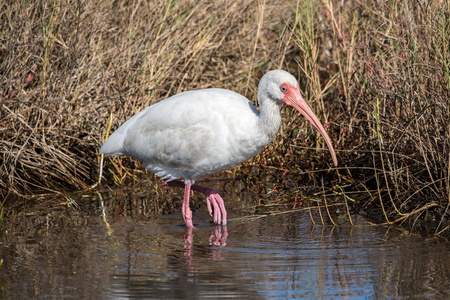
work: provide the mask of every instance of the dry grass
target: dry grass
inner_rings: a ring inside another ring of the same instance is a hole
[[[294,11],[287,6],[282,11],[271,3],[265,4],[264,30],[256,41],[255,34],[263,5],[257,5],[252,1],[236,3],[229,1],[106,1],[99,4],[95,1],[55,1],[6,2],[1,8],[1,91],[0,140],[1,161],[0,186],[2,193],[29,193],[36,189],[58,190],[63,186],[87,188],[97,174],[97,151],[103,140],[110,111],[114,116],[113,129],[133,114],[145,107],[180,91],[210,87],[231,87],[242,93],[247,89],[249,97],[255,93],[257,77],[247,76],[275,66],[270,59],[280,55],[276,48],[278,34],[271,31],[283,23],[283,11]],[[259,39],[276,45],[259,49]],[[259,50],[255,54],[255,45]]]
[[[450,123],[449,91],[450,85],[450,5],[444,1],[385,0],[338,1],[334,0],[272,1],[117,1],[111,2],[50,0],[6,3],[0,5],[0,191],[4,199],[11,194],[28,194],[39,189],[59,191],[63,188],[86,188],[96,180],[98,165],[97,151],[104,138],[110,113],[114,115],[113,130],[134,113],[149,105],[181,91],[210,87],[230,88],[254,100],[258,80],[267,69],[282,68],[299,75],[302,91],[320,118],[324,121],[338,151],[341,166],[334,170],[328,165],[329,154],[314,150],[324,148],[323,141],[302,118],[287,110],[283,112],[287,117],[280,135],[262,154],[233,171],[249,179],[250,188],[257,188],[256,182],[268,179],[272,181],[267,187],[277,199],[295,200],[319,194],[326,198],[332,196],[378,214],[386,223],[428,221],[436,234],[448,230],[450,195],[449,173]],[[134,166],[127,159],[126,169],[118,159],[106,175],[122,181]]]
[[[306,75],[305,85],[310,99],[318,99],[317,110],[323,119],[331,118],[333,135],[345,167],[341,167],[339,179],[334,187],[334,192],[364,204],[366,208],[379,208],[386,223],[409,221],[413,225],[420,220],[429,221],[436,233],[449,228],[448,211],[450,201],[449,170],[450,129],[449,76],[450,53],[448,36],[450,36],[449,3],[441,1],[430,2],[424,1],[318,1],[310,0],[301,2],[297,19],[293,22],[296,29],[296,41],[300,51],[299,66]]]

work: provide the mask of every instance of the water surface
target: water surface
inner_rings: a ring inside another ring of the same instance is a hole
[[[1,227],[0,252],[3,263],[0,269],[0,280],[3,299],[55,298],[110,299],[148,298],[153,299],[221,299],[226,298],[249,299],[353,299],[450,298],[450,243],[442,237],[428,238],[412,234],[397,227],[370,226],[363,217],[352,216],[355,226],[350,226],[347,222],[340,226],[324,225],[317,219],[317,211],[312,211],[314,225],[307,210],[258,218],[240,218],[246,214],[241,202],[227,201],[231,220],[227,227],[211,225],[204,204],[200,207],[194,219],[196,227],[192,232],[185,230],[179,209],[158,217],[151,214],[151,208],[155,201],[148,197],[135,198],[126,194],[122,198],[106,199],[100,196],[78,197],[75,206],[59,205],[68,199],[62,198],[8,212],[8,222]]]

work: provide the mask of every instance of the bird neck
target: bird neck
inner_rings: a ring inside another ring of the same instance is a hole
[[[261,140],[266,145],[273,141],[279,130],[281,123],[281,111],[280,113],[281,106],[275,102],[270,100],[264,101],[259,101],[260,105],[260,114],[258,124],[258,132],[262,135]]]

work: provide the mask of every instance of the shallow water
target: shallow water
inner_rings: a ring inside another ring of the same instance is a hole
[[[135,199],[123,198],[108,199],[94,196],[76,198],[78,206],[69,207],[56,204],[66,200],[48,201],[37,206],[29,205],[8,214],[8,223],[1,225],[0,252],[2,262],[0,277],[2,299],[56,298],[111,299],[145,298],[152,299],[221,299],[226,298],[249,299],[314,299],[359,298],[364,299],[397,298],[444,299],[450,297],[450,243],[442,237],[427,238],[411,234],[397,227],[369,226],[363,217],[353,216],[354,227],[346,223],[340,226],[312,224],[308,210],[257,218],[240,218],[246,213],[241,203],[227,201],[231,220],[227,227],[210,225],[205,207],[201,206],[193,220],[197,227],[191,232],[185,230],[180,211],[158,217],[149,215],[149,208],[155,201],[140,199],[136,205]],[[317,219],[317,212],[313,212],[313,217]]]

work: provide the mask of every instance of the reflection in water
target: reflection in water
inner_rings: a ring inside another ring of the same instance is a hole
[[[226,241],[228,236],[227,225],[214,225],[214,234],[210,235],[208,240],[209,246],[226,246]],[[192,259],[193,236],[193,228],[189,227],[185,227],[184,241],[185,255],[188,268],[192,271],[192,263],[193,257]],[[212,259],[216,260],[222,259],[220,255],[221,251],[215,251],[216,255]]]
[[[26,208],[9,214],[9,222],[1,227],[0,254],[3,264],[0,268],[0,280],[3,299],[56,297],[99,298],[214,299],[232,297],[250,299],[273,298],[331,298],[348,297],[384,298],[388,297],[449,298],[450,247],[448,241],[441,238],[426,238],[412,235],[397,228],[368,226],[363,218],[354,216],[354,226],[315,226],[311,223],[309,213],[305,211],[256,219],[232,219],[244,215],[242,201],[228,201],[231,222],[226,226],[211,226],[206,208],[201,207],[194,218],[196,229],[187,229],[179,223],[182,218],[178,215],[151,216],[148,209],[154,201],[143,197],[108,198],[102,210],[102,202],[97,198],[80,197],[77,208],[65,208],[54,203]]]
[[[220,226],[215,226],[214,235],[210,235],[209,241],[209,245],[220,246],[226,246],[226,242],[228,235],[228,233],[227,226],[222,226],[218,225]]]

